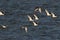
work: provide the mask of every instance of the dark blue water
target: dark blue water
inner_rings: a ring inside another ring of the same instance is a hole
[[[6,14],[4,16],[0,16],[0,24],[3,25],[8,25],[6,29],[0,29],[0,40],[60,40],[60,1],[58,0],[0,0],[0,10],[4,12],[2,13]],[[39,13],[37,14],[39,18],[39,20],[35,22],[39,23],[38,24],[38,26],[36,27],[33,26],[32,22],[29,22],[28,19],[27,15],[33,15],[34,11],[33,13],[35,7],[37,6],[40,6],[45,9],[47,9],[51,12],[54,12],[58,17],[54,19],[50,17],[47,17],[45,14],[45,12],[43,12],[43,15]],[[28,32],[27,33],[22,29],[20,28],[23,26],[27,26],[28,28]]]

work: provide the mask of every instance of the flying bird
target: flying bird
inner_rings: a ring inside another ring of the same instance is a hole
[[[35,21],[28,15],[27,14],[29,21]]]
[[[25,29],[26,33],[28,30],[28,28],[26,26]]]
[[[0,16],[3,16],[4,15],[0,10]]]
[[[53,13],[51,12],[52,17],[54,18],[58,17]]]
[[[36,26],[38,26],[38,24],[33,21],[33,25]]]
[[[41,8],[39,8],[39,12],[41,13]]]
[[[28,28],[27,27],[23,27],[21,28],[25,30],[26,33],[28,30]]]
[[[41,8],[40,7],[36,7],[34,11],[39,11],[41,14]]]
[[[35,7],[34,11],[39,11],[39,7]]]
[[[45,11],[47,15],[47,16],[51,16],[51,15],[46,8]]]
[[[0,28],[5,29],[8,27],[4,25],[0,25]]]
[[[40,19],[34,14],[35,19],[38,20]]]

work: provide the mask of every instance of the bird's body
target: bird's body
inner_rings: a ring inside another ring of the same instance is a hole
[[[39,12],[41,13],[41,8],[39,8]]]
[[[37,8],[33,11],[38,11],[38,8]]]
[[[6,26],[2,25],[3,28],[6,28]]]
[[[34,26],[38,26],[38,24],[34,22],[33,23]]]
[[[28,28],[26,26],[25,29],[26,33],[28,30]]]
[[[39,19],[34,13],[35,20],[39,20]]]
[[[33,19],[28,15],[27,14],[29,21],[33,21]]]
[[[34,11],[38,11],[39,9],[39,7],[35,7]]]
[[[36,7],[34,11],[39,11],[41,14],[41,8],[40,7]]]
[[[4,25],[1,25],[1,29],[2,28],[4,29],[8,27]]]
[[[58,17],[53,13],[51,12],[52,17],[54,18]]]
[[[25,30],[26,33],[28,30],[29,29],[25,26],[24,26],[21,28]]]
[[[47,16],[51,16],[51,15],[46,8],[45,11]]]
[[[0,16],[4,15],[0,10]]]

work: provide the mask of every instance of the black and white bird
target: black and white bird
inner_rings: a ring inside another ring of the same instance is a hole
[[[39,19],[34,13],[35,20],[39,20]]]
[[[8,27],[4,25],[0,25],[1,30],[2,29],[6,29]]]
[[[36,26],[38,26],[38,24],[33,21],[33,25]]]
[[[54,18],[58,17],[52,12],[51,11],[51,16]]]
[[[4,15],[0,10],[0,16],[3,16]]]
[[[47,16],[51,16],[51,15],[47,9],[45,9],[46,14]]]
[[[28,15],[27,14],[29,21],[35,21]]]
[[[25,30],[25,32],[28,32],[28,28],[25,26],[24,26],[21,28]]]
[[[41,7],[35,7],[34,11],[39,11],[41,14]]]

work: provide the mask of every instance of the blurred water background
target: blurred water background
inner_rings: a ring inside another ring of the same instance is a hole
[[[6,15],[3,16],[0,16],[0,25],[8,25],[6,29],[0,29],[0,40],[60,40],[60,0],[0,0],[0,11],[4,11],[2,12]],[[51,13],[51,11],[55,13],[58,17],[54,19],[50,17],[47,17],[45,14],[45,12],[41,12],[44,14],[37,13],[36,15],[40,18],[39,19],[37,22],[40,24],[36,27],[34,27],[32,23],[28,21],[28,17],[25,15],[33,15],[34,11],[33,13],[35,7],[37,6],[40,6],[45,9],[49,10]],[[27,33],[23,30],[21,29],[22,25],[23,27],[24,25],[28,27],[28,32]]]

